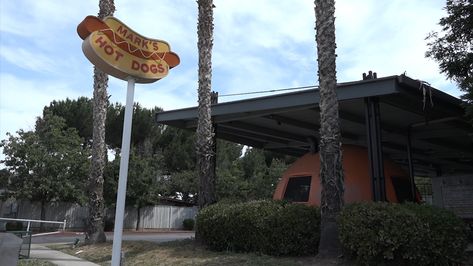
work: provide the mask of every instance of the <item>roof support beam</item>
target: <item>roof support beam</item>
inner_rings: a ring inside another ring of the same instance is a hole
[[[376,97],[365,98],[365,111],[367,135],[368,151],[370,166],[369,168],[372,181],[372,185],[374,201],[386,201],[386,193],[384,171],[384,165],[381,141],[380,115],[379,106],[379,99]]]
[[[221,125],[227,127],[225,128],[230,128],[237,129],[258,134],[268,137],[275,137],[281,139],[283,139],[289,141],[297,141],[303,143],[307,143],[307,136],[303,136],[297,135],[293,133],[286,133],[288,132],[274,130],[259,126],[243,122],[239,122],[235,121],[235,122],[226,123]]]

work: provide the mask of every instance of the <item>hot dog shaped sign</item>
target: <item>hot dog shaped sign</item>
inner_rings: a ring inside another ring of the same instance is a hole
[[[133,31],[122,22],[116,18],[112,17],[107,17],[102,20],[94,16],[87,16],[77,27],[78,35],[84,40],[82,44],[82,50],[90,62],[106,73],[123,80],[133,77],[137,83],[152,83],[166,76],[171,68],[177,66],[180,62],[179,56],[175,53],[171,51],[170,45],[166,42],[161,40],[147,38]]]

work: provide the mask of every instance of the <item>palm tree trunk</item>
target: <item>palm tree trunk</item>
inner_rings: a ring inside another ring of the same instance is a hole
[[[106,240],[104,232],[104,209],[103,186],[104,180],[103,175],[106,159],[105,128],[105,124],[108,100],[107,90],[108,84],[108,75],[96,67],[94,67],[94,81],[93,104],[93,132],[92,155],[91,165],[88,186],[88,192],[89,200],[88,205],[89,213],[86,231],[86,243],[91,244],[105,242]],[[115,10],[114,0],[99,0],[99,12],[98,17],[102,19],[113,14]]]
[[[338,236],[338,230],[336,219],[343,205],[343,176],[341,142],[338,107],[338,103],[336,91],[336,56],[335,51],[336,47],[335,36],[335,0],[315,0],[316,32],[320,102],[320,153],[320,176],[322,188],[321,195],[321,237],[319,245],[319,257],[335,258],[342,254],[341,247]]]
[[[213,151],[213,134],[211,116],[211,88],[212,66],[211,61],[213,42],[213,0],[198,0],[198,41],[199,63],[198,108],[198,115],[197,138],[196,142],[197,162],[200,183],[199,188],[199,208],[202,208],[215,202],[215,177],[214,168],[212,164],[215,155]]]

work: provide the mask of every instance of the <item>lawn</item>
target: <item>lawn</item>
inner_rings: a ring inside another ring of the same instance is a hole
[[[124,241],[122,247],[125,252],[125,259],[126,265],[174,265],[178,266],[191,265],[226,265],[224,266],[257,265],[293,266],[304,265],[353,265],[347,262],[342,262],[327,260],[321,261],[313,257],[275,257],[251,253],[215,252],[209,251],[198,245],[192,240],[177,241],[164,243],[155,243],[144,241]],[[102,265],[110,265],[112,245],[110,241],[106,243],[86,246],[80,246],[73,249],[70,245],[55,245],[49,247],[96,263]]]
[[[18,262],[17,266],[53,266],[56,265],[52,263],[44,260],[36,259],[20,259]]]

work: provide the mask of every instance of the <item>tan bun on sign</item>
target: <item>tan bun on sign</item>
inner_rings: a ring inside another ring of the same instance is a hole
[[[88,16],[77,26],[77,31],[79,35],[83,40],[82,49],[85,55],[93,64],[106,73],[123,80],[128,80],[131,76],[138,83],[152,83],[166,76],[171,68],[177,66],[180,62],[178,55],[171,51],[170,45],[166,42],[161,40],[147,38],[133,31],[122,22],[114,17],[106,17],[103,21],[94,16]]]

